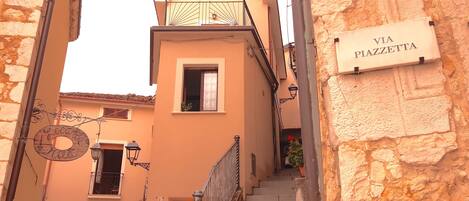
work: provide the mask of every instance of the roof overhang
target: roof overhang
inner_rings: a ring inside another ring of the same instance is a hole
[[[166,9],[166,0],[154,0],[154,4],[156,13],[158,20],[158,24],[161,25],[165,25]]]
[[[82,0],[71,0],[70,3],[70,16],[69,35],[69,42],[74,41],[78,39],[80,33],[81,15]]]
[[[197,40],[211,38],[231,38],[235,39],[240,38],[246,40],[250,45],[254,51],[255,57],[260,65],[267,79],[271,85],[274,91],[277,89],[279,84],[272,69],[262,44],[260,36],[254,27],[250,26],[155,26],[151,28],[150,35],[150,85],[157,83],[158,72],[160,57],[160,51],[161,41],[169,40],[173,41],[178,40],[184,41],[191,40]]]

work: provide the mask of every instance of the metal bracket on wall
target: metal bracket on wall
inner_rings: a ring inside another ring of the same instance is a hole
[[[419,57],[419,64],[424,64],[425,62],[425,57]]]
[[[360,70],[358,66],[356,67],[354,67],[354,73],[355,75],[359,75],[360,74]]]

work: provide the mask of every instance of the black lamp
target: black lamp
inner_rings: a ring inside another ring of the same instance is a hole
[[[289,85],[288,89],[292,98],[294,99],[297,95],[298,90],[298,86],[296,86],[296,85],[292,83],[292,84]]]
[[[125,146],[127,153],[127,159],[129,160],[130,164],[134,166],[138,166],[142,167],[147,170],[149,170],[150,166],[150,163],[144,163],[134,162],[138,160],[139,154],[141,150],[141,149],[137,142],[136,141],[132,141]]]
[[[102,151],[101,147],[99,143],[95,143],[92,147],[90,147],[92,159],[96,161],[97,160],[100,158]]]
[[[293,83],[289,85],[288,89],[291,97],[289,98],[281,98],[280,101],[279,99],[280,103],[284,103],[290,100],[292,100],[296,98],[298,91],[299,88]]]
[[[136,160],[138,159],[139,155],[139,153],[141,149],[139,146],[136,142],[137,141],[133,141],[129,143],[125,146],[127,153],[127,158],[132,165],[133,165]]]

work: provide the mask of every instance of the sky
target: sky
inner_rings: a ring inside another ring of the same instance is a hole
[[[156,14],[154,9],[153,0],[82,0],[81,26],[80,35],[77,41],[69,43],[61,88],[61,92],[86,92],[116,94],[122,94],[155,95],[156,85],[149,86],[149,35],[150,27],[157,25]],[[293,30],[291,20],[291,10],[287,12],[287,0],[278,0],[281,19],[284,43],[293,42]]]

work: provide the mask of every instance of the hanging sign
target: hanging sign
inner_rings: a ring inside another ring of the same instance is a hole
[[[406,65],[424,63],[434,61],[440,58],[440,54],[434,29],[434,24],[429,17],[416,20],[412,20],[391,24],[340,33],[336,39],[335,37],[335,42],[338,66],[338,72],[343,74],[348,73],[356,73],[373,70],[387,68],[399,65]]]
[[[89,139],[87,135],[83,131],[76,127],[63,125],[50,125],[44,127],[37,132],[34,138],[34,148],[37,153],[43,157],[49,160],[56,161],[70,161],[75,160],[87,153],[89,145]],[[57,149],[53,143],[57,137],[64,137],[68,139],[72,142],[72,146],[65,150]]]

